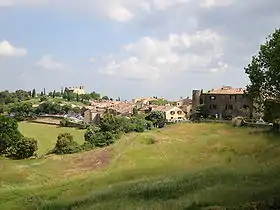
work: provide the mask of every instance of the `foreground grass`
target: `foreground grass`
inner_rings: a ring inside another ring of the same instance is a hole
[[[14,175],[10,177],[0,175],[1,184],[0,197],[0,209],[203,209],[207,207],[214,209],[241,209],[247,204],[253,205],[252,202],[263,201],[267,202],[266,206],[258,209],[269,209],[268,204],[277,205],[271,201],[279,200],[280,194],[280,142],[277,137],[263,134],[256,134],[247,129],[236,129],[226,125],[212,124],[182,124],[168,127],[162,130],[157,130],[141,134],[133,134],[126,136],[117,143],[106,149],[111,151],[111,161],[106,167],[94,168],[77,167],[81,161],[87,163],[97,156],[96,152],[106,152],[103,149],[82,154],[37,160],[30,160],[14,162],[8,160],[12,167],[4,169]],[[147,138],[152,138],[157,142],[154,144],[145,144]],[[19,171],[24,174],[19,176]]]
[[[64,133],[67,132],[72,134],[74,138],[74,140],[80,144],[83,144],[84,140],[84,132],[85,131],[71,128],[64,128],[58,127],[51,125],[40,124],[34,123],[24,122],[20,122],[19,125],[20,132],[25,136],[35,138],[38,142],[38,154],[40,155],[45,153],[52,149],[56,143],[57,137],[60,133]]]

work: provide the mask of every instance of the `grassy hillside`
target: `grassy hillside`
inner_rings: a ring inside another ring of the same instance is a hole
[[[56,143],[57,137],[60,133],[63,133],[67,132],[72,134],[74,138],[74,140],[78,142],[79,144],[83,144],[84,140],[84,131],[71,128],[64,128],[58,127],[51,125],[40,124],[34,123],[25,122],[21,122],[20,124],[19,122],[19,128],[21,132],[24,136],[35,138],[38,142],[38,154],[43,154],[47,152],[54,147],[55,143]]]
[[[53,156],[46,159],[18,161],[4,160],[0,161],[1,174],[0,209],[208,209],[205,207],[213,207],[210,209],[223,209],[227,207],[233,209],[241,209],[246,205],[254,206],[253,201],[265,201],[267,206],[259,209],[268,209],[268,204],[275,205],[274,201],[280,197],[280,142],[279,137],[252,132],[247,129],[236,129],[227,125],[213,124],[182,124],[173,125],[161,130],[156,130],[140,134],[133,134],[126,136],[110,147],[74,155],[62,156]],[[149,139],[154,139],[156,144],[148,144]]]

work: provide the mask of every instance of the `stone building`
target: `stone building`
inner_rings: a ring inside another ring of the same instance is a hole
[[[215,116],[221,118],[230,118],[238,116],[242,116],[244,117],[250,115],[252,111],[253,105],[250,99],[245,96],[245,89],[241,88],[235,88],[228,86],[224,86],[218,89],[213,89],[203,93],[203,90],[193,90],[193,94],[192,103],[194,109],[201,104],[204,104],[209,111],[209,116]]]
[[[176,106],[181,109],[183,110],[187,117],[189,117],[192,109],[192,98],[191,100],[188,96],[187,98],[182,99],[178,101],[176,101]]]
[[[85,110],[83,114],[84,120],[87,123],[93,125],[98,125],[100,122],[102,113],[95,111],[97,110],[92,109],[89,109]]]
[[[85,94],[84,86],[81,86],[77,87],[67,87],[65,88],[65,92],[70,92],[80,95]]]

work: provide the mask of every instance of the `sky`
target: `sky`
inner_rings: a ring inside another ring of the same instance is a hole
[[[62,87],[84,85],[87,92],[95,91],[113,98],[121,97],[122,100],[145,96],[158,96],[174,100],[183,97],[191,96],[192,89],[210,89],[228,85],[235,87],[245,87],[249,82],[243,68],[249,64],[252,56],[258,52],[259,47],[274,30],[280,27],[280,1],[274,0],[144,0],[140,1],[132,0],[59,0],[0,0],[0,90],[32,89],[36,88],[39,93],[45,87],[47,91],[58,90]]]

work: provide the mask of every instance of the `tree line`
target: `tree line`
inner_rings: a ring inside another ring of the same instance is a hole
[[[36,89],[31,90],[33,91],[17,90],[13,92],[10,92],[6,90],[4,91],[0,91],[0,109],[3,109],[3,106],[19,102],[26,101],[36,98],[40,99],[40,101],[45,101],[49,99],[47,98],[58,98],[62,99],[66,101],[76,101],[84,103],[86,103],[91,100],[115,100],[112,98],[107,97],[109,96],[102,96],[101,98],[101,94],[94,91],[90,93],[82,94],[77,94],[70,91],[64,91],[63,89],[60,91],[53,90],[47,94],[45,88],[43,88],[45,89],[38,94],[37,95]],[[120,100],[119,96],[116,100]]]
[[[115,116],[111,114],[106,114],[102,117],[99,125],[95,126],[89,126],[86,131],[84,135],[85,142],[81,147],[74,141],[73,136],[68,133],[61,134],[58,136],[56,144],[53,150],[50,151],[50,153],[61,154],[70,154],[79,152],[85,150],[90,150],[97,147],[104,147],[108,146],[113,143],[120,138],[123,134],[127,133],[136,132],[140,133],[155,128],[163,128],[165,125],[165,117],[163,112],[157,111],[153,111],[147,115],[137,115],[130,118],[119,116]]]
[[[89,150],[98,147],[104,147],[113,143],[125,133],[136,132],[143,132],[147,130],[151,130],[153,128],[162,128],[166,124],[164,123],[165,117],[163,112],[154,111],[147,115],[139,115],[128,118],[119,116],[115,116],[111,114],[105,114],[101,119],[99,126],[92,126],[88,127],[84,135],[85,141],[84,145],[79,145],[74,141],[73,136],[68,133],[63,133],[58,136],[56,144],[52,150],[47,154],[70,154],[79,152],[85,150]],[[3,155],[7,157],[21,159],[28,158],[35,155],[38,148],[38,143],[35,139],[24,137],[20,132],[18,128],[18,122],[14,119],[8,116],[1,115],[0,118],[0,155]]]

